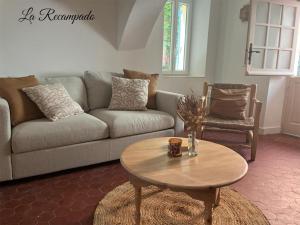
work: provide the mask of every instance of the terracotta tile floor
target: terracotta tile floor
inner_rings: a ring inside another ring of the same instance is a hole
[[[0,184],[0,224],[3,225],[77,225],[91,225],[93,220],[93,214],[99,200],[103,198],[107,192],[127,180],[126,173],[122,168],[118,161],[85,168],[77,169],[34,178]],[[241,181],[233,186],[244,195],[262,209],[273,225],[300,225],[300,139],[295,138],[283,135],[270,135],[260,137],[259,147],[257,156],[257,160],[249,165],[249,171],[246,177]],[[221,139],[235,141],[239,141],[245,137],[237,135],[214,133],[206,133],[205,138],[211,140]],[[240,147],[234,147],[240,154],[247,158],[249,157],[249,151]]]

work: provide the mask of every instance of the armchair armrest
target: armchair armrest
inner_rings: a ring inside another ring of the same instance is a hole
[[[258,100],[257,99],[253,99],[254,103],[254,122],[255,128],[258,132],[259,127],[260,117],[262,107],[262,103]]]
[[[177,114],[177,104],[180,98],[184,96],[183,95],[175,93],[163,91],[157,91],[156,101],[157,103],[157,109],[161,111],[165,112],[173,116],[175,121],[175,136],[182,136],[184,133],[184,123],[181,119]]]
[[[6,100],[0,97],[0,181],[3,181],[12,179],[11,154],[11,130],[10,113],[9,106]]]

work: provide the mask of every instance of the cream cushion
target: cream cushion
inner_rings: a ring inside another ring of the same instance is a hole
[[[20,124],[13,128],[12,133],[12,149],[14,153],[28,152],[32,151],[64,146],[87,142],[103,139],[108,137],[108,128],[106,124],[102,121],[86,113],[52,122],[46,119],[41,119],[25,122]]]
[[[82,77],[76,76],[52,76],[50,77],[38,77],[40,84],[49,84],[60,83],[64,86],[71,98],[79,104],[84,110],[86,113],[89,109],[88,104],[86,87]]]
[[[112,80],[112,96],[111,101],[109,107],[109,109],[118,110],[147,110],[146,106],[148,101],[148,88],[150,81],[151,80],[135,79],[129,79],[113,77]]]
[[[149,80],[150,82],[148,88],[148,99],[147,108],[152,109],[157,109],[156,102],[156,96],[159,74],[149,74],[137,71],[127,70],[128,69],[123,69],[124,73],[124,77],[130,79],[142,79]]]
[[[27,95],[39,108],[48,119],[54,121],[71,116],[83,113],[83,110],[78,103],[71,98],[66,90],[62,84],[59,83],[55,84],[39,85],[32,87],[24,88],[22,89]]]
[[[90,111],[90,114],[98,118],[106,123],[109,127],[110,137],[115,138],[134,135],[153,132],[168,129],[174,127],[174,118],[167,113],[159,111],[154,110],[140,111],[113,111],[106,109],[98,109]]]

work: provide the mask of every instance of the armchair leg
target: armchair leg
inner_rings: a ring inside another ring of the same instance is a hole
[[[200,127],[199,136],[200,140],[204,139],[203,138],[204,130],[204,126],[202,126]]]
[[[251,144],[253,140],[253,132],[251,131],[247,131],[246,136],[246,144],[249,144],[251,147]]]
[[[256,129],[253,133],[253,138],[251,144],[251,161],[255,161],[256,155],[257,146],[258,138],[258,132]]]

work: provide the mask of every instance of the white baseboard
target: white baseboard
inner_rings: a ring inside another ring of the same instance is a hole
[[[290,135],[291,136],[300,138],[300,135],[294,134],[287,132],[283,132],[283,134]]]
[[[277,134],[281,133],[281,127],[260,127],[259,130],[259,134],[263,135],[272,134]]]

